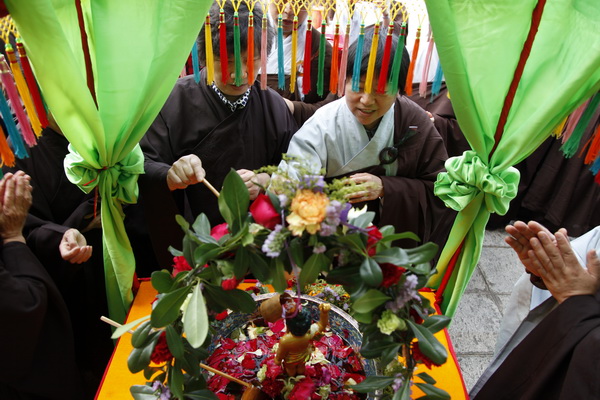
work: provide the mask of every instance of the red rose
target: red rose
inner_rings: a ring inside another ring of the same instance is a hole
[[[418,342],[413,342],[412,347],[412,356],[415,361],[423,364],[429,369],[431,369],[432,365],[438,367],[441,365],[435,363],[421,352],[419,347]]]
[[[238,285],[240,281],[238,279],[234,278],[229,278],[231,279],[226,279],[221,282],[221,287],[225,290],[231,290],[235,289]]]
[[[400,279],[402,275],[406,270],[405,268],[396,266],[396,265],[389,263],[379,264],[383,274],[383,278],[381,286],[385,288],[388,288],[397,284]]]
[[[269,229],[273,229],[277,224],[281,223],[281,216],[277,212],[273,206],[270,199],[267,195],[263,194],[259,194],[258,196],[250,206],[249,210],[254,219],[255,222]]]
[[[214,239],[218,240],[223,236],[229,233],[227,223],[223,223],[213,227],[210,234]]]
[[[367,247],[368,255],[373,257],[376,253],[376,245],[378,241],[382,239],[383,236],[376,226],[372,225],[366,228],[368,236],[367,241]]]
[[[424,320],[423,319],[418,313],[417,311],[412,308],[411,308],[409,312],[414,322],[418,324],[422,324]]]
[[[169,350],[166,338],[166,332],[163,331],[160,335],[151,356],[151,361],[156,364],[160,364],[164,362],[168,362],[172,360],[173,356]]]
[[[180,272],[192,270],[191,266],[188,263],[184,256],[177,256],[173,258],[173,263],[174,261],[172,275],[175,276]]]

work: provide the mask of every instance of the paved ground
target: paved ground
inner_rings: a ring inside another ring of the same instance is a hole
[[[473,386],[492,358],[497,334],[502,316],[514,284],[524,270],[517,257],[510,247],[504,241],[505,234],[502,229],[486,231],[482,253],[478,266],[462,298],[449,330],[468,391]]]

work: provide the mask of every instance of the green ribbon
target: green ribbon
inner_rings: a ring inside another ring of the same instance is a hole
[[[443,200],[448,207],[458,211],[463,210],[480,193],[484,192],[484,201],[488,211],[503,215],[508,211],[510,201],[517,195],[520,173],[516,168],[511,167],[494,174],[473,150],[464,152],[462,156],[449,158],[445,164],[447,172],[439,173],[434,188],[434,193]]]

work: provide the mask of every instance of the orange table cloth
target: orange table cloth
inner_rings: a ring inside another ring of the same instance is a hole
[[[132,374],[127,367],[127,359],[132,349],[130,334],[124,334],[118,341],[105,373],[101,384],[96,395],[96,400],[131,400],[130,387],[134,385],[143,385],[146,381],[142,372]],[[466,389],[447,330],[445,329],[435,335],[448,351],[448,361],[440,367],[433,367],[430,371],[423,366],[416,372],[426,371],[437,381],[436,386],[448,392],[453,400],[469,399]],[[131,322],[150,314],[151,310],[151,303],[156,296],[156,292],[149,281],[142,281],[128,315],[126,323]],[[423,395],[415,385],[413,389],[413,397],[417,398]],[[433,305],[434,294],[425,291],[424,295],[430,299]]]

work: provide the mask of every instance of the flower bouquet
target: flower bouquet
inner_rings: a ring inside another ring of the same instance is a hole
[[[248,292],[237,288],[238,284],[250,274],[263,284],[271,284],[278,293],[287,290],[290,274],[297,280],[298,291],[322,277],[327,283],[342,285],[350,297],[349,313],[359,322],[363,338],[360,354],[366,359],[377,359],[382,374],[371,376],[348,388],[359,393],[380,392],[383,397],[398,400],[410,399],[412,385],[416,385],[431,399],[449,398],[448,394],[435,386],[435,380],[424,371],[416,374],[418,366],[440,365],[447,360],[446,348],[432,335],[448,325],[449,317],[432,315],[434,310],[418,290],[424,287],[432,272],[430,261],[438,250],[435,244],[427,243],[415,248],[405,249],[394,246],[394,241],[407,238],[419,240],[413,233],[396,233],[392,226],[377,228],[371,224],[375,214],[370,212],[356,213],[344,199],[355,188],[340,179],[326,184],[321,176],[305,174],[301,181],[295,181],[284,175],[272,181],[271,189],[250,204],[248,191],[239,175],[233,171],[226,176],[218,202],[225,223],[212,228],[206,216],[200,215],[192,225],[179,216],[178,221],[185,232],[181,250],[170,249],[177,261],[173,273],[163,270],[152,273],[152,284],[159,294],[150,316],[118,328],[113,338],[136,326],[132,339],[133,350],[128,360],[128,367],[133,373],[143,371],[148,382],[147,386],[134,386],[131,391],[135,399],[175,398],[179,399],[218,398],[209,388],[200,364],[207,359],[214,332],[211,322],[225,311],[252,313],[256,308],[255,298]]]

